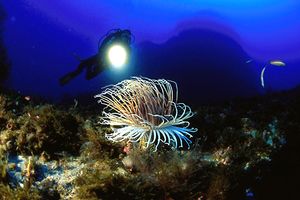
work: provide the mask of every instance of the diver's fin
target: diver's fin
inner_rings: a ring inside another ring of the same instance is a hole
[[[73,73],[69,73],[59,79],[59,82],[61,86],[65,85],[66,84],[73,78],[75,77],[71,74]]]

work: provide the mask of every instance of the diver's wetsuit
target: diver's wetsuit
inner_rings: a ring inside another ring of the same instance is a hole
[[[101,43],[101,45],[97,48],[99,49],[98,53],[86,59],[80,60],[80,63],[74,71],[68,73],[59,79],[59,81],[60,85],[64,85],[66,84],[75,77],[78,76],[86,67],[86,74],[85,79],[89,80],[93,78],[103,71],[106,67],[107,64],[106,64],[104,59],[103,58],[104,53],[103,50],[105,50],[107,46],[113,42],[117,42],[124,43],[128,46],[130,45],[131,41],[131,32],[128,30],[115,29],[113,33],[109,33],[104,39]]]
[[[104,70],[104,68],[101,61],[99,53],[86,59],[82,60],[81,61],[77,68],[73,71],[69,73],[68,73],[59,79],[60,85],[64,85],[66,84],[72,79],[77,76],[86,68],[86,74],[85,78],[88,80],[92,79]]]

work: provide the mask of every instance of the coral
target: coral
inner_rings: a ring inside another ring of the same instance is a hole
[[[157,80],[145,78],[134,77],[130,80],[125,80],[117,84],[107,88],[101,94],[94,96],[99,98],[98,102],[106,106],[104,109],[102,119],[100,123],[104,125],[109,125],[113,127],[114,132],[110,134],[106,134],[106,137],[110,140],[118,142],[124,140],[128,140],[132,142],[138,142],[147,148],[148,148],[150,144],[155,144],[155,151],[157,150],[158,146],[161,142],[177,148],[179,142],[179,147],[183,147],[184,141],[189,146],[192,141],[187,137],[192,137],[192,134],[198,130],[194,128],[188,128],[190,124],[187,120],[195,114],[191,110],[191,108],[183,103],[177,103],[177,87],[176,83],[162,79]],[[173,87],[171,83],[174,83],[175,87]]]

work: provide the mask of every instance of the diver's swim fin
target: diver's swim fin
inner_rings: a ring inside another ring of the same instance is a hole
[[[59,79],[59,82],[61,86],[65,85],[66,84],[73,78],[74,78],[74,77],[72,73],[69,73],[65,75]]]

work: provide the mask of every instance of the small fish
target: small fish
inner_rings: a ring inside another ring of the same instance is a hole
[[[247,64],[253,61],[254,60],[250,59],[246,61]]]
[[[269,62],[271,63],[269,64],[276,66],[280,66],[281,67],[286,65],[283,61],[277,60],[273,60]]]
[[[265,66],[261,72],[261,84],[264,89],[265,84],[264,86],[264,73],[266,68]]]
[[[286,65],[283,61],[279,60],[271,60],[270,62],[265,65],[261,72],[261,83],[262,87],[265,87],[264,80],[264,75],[267,65],[270,64],[274,66],[282,67]]]

